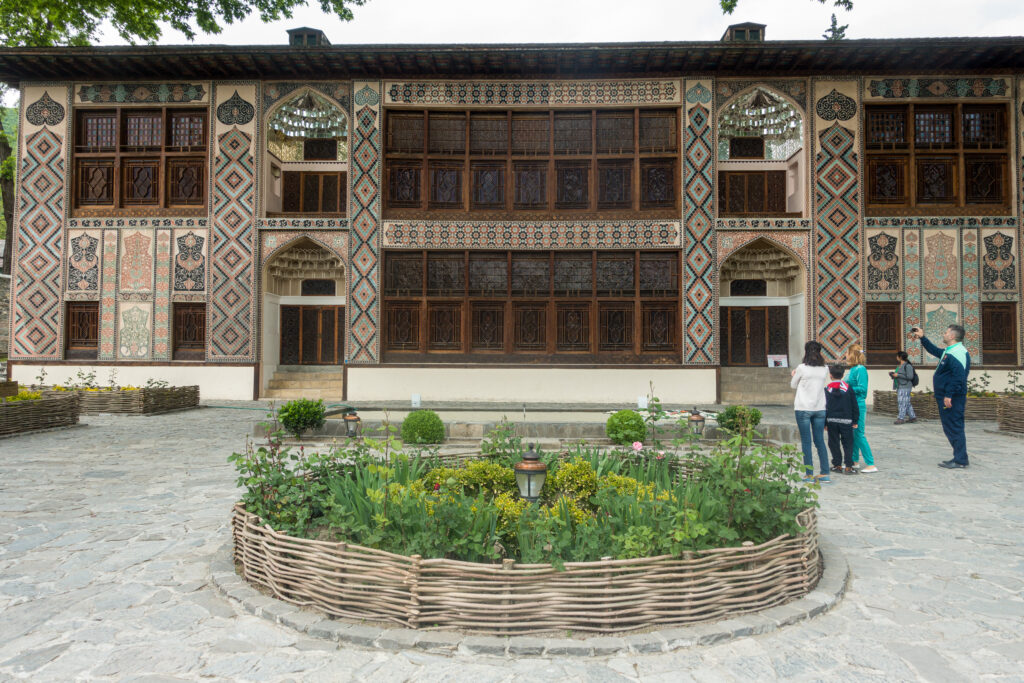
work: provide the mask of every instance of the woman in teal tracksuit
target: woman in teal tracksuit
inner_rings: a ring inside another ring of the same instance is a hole
[[[865,366],[866,358],[859,344],[854,344],[849,347],[846,356],[847,363],[850,367],[844,379],[854,392],[860,415],[854,434],[854,443],[852,457],[854,464],[858,463],[859,457],[863,454],[864,466],[858,470],[862,473],[874,473],[878,472],[871,449],[865,436],[866,408],[866,400],[868,389],[868,376]]]

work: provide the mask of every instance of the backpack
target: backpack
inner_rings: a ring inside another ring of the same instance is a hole
[[[912,365],[913,375],[911,381],[912,387],[918,387],[920,379],[916,370]]]

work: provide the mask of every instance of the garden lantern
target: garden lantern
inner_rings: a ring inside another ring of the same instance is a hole
[[[522,460],[514,465],[514,470],[517,484],[522,498],[532,503],[537,501],[545,480],[547,467],[544,463],[540,462],[538,454],[534,451],[534,444],[530,443],[528,452],[523,454]]]
[[[695,407],[688,418],[688,424],[690,433],[696,436],[701,436],[705,426],[705,419],[701,413]]]
[[[350,438],[355,438],[359,436],[361,424],[361,418],[354,412],[344,415],[343,419],[345,424],[346,432],[346,436]]]

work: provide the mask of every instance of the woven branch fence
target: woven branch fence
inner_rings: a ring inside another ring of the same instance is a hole
[[[70,426],[78,423],[79,419],[78,396],[72,392],[65,395],[48,394],[39,399],[10,402],[0,402],[0,435],[8,435],[37,430]]]
[[[17,381],[0,381],[0,398],[4,397],[13,396],[17,394],[19,390],[19,386]]]
[[[1010,397],[1000,396],[971,396],[967,398],[965,409],[965,420],[997,421],[1001,404]],[[911,393],[911,404],[918,418],[939,419],[937,403],[933,393]],[[898,415],[897,391],[874,391],[874,412],[889,415]]]
[[[80,398],[81,415],[93,415],[101,413],[153,414],[193,407],[199,405],[199,386],[193,386],[158,388],[141,388],[137,390],[97,391],[76,391]]]
[[[405,556],[355,545],[299,538],[275,531],[237,504],[232,517],[234,556],[243,578],[291,604],[315,607],[334,617],[387,622],[414,629],[461,629],[498,635],[539,633],[564,630],[613,633],[660,625],[706,622],[776,606],[806,595],[816,585],[822,571],[814,509],[809,509],[798,517],[806,531],[798,536],[784,535],[761,544],[639,559],[565,563],[563,572],[544,564],[519,564],[509,559],[500,565]]]
[[[1024,397],[1020,396],[1009,396],[1004,398],[1000,404],[998,420],[998,430],[1024,433]]]

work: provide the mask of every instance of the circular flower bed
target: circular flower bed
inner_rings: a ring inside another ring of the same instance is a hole
[[[389,443],[368,443],[328,453],[289,452],[272,445],[232,455],[245,493],[233,516],[235,556],[244,577],[292,603],[316,606],[334,616],[387,621],[415,628],[462,628],[501,634],[563,630],[617,632],[654,625],[705,621],[785,603],[809,592],[819,577],[814,491],[799,484],[799,464],[792,451],[735,438],[707,452],[604,452],[590,448],[542,456],[550,471],[537,504],[519,499],[511,466],[519,455],[498,451],[485,458],[445,459],[434,455],[393,452]]]

